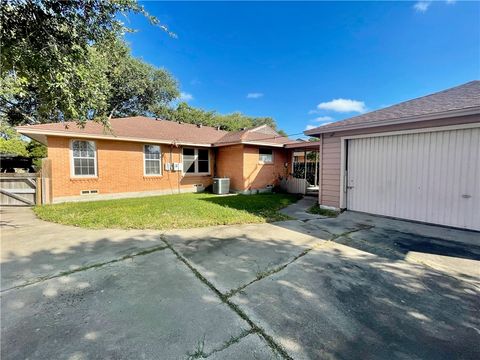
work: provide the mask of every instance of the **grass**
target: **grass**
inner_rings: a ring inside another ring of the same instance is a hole
[[[315,205],[311,207],[308,211],[309,213],[321,215],[329,217],[337,217],[339,214],[340,213],[336,211],[323,208],[320,207],[319,204],[315,204]]]
[[[198,194],[188,194],[168,195],[152,197],[99,201],[55,204],[35,207],[34,211],[42,220],[88,228],[157,229],[162,230],[180,228],[187,228],[234,224],[258,223],[285,220],[289,218],[278,212],[278,210],[296,201],[297,196],[286,194],[266,194],[221,196],[204,193]]]

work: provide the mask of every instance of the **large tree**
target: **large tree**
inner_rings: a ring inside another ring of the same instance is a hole
[[[152,109],[152,113],[161,118],[173,121],[181,121],[187,123],[200,124],[208,126],[219,126],[223,129],[229,131],[237,131],[245,128],[249,128],[261,125],[266,124],[278,131],[281,135],[286,135],[284,131],[277,129],[277,125],[274,119],[269,117],[253,117],[245,115],[239,112],[235,112],[230,114],[220,114],[215,111],[208,111],[193,107],[184,102],[180,102],[176,107],[166,106],[155,107]]]
[[[3,0],[0,5],[0,37],[1,45],[0,62],[1,70],[0,113],[12,124],[33,123],[75,119],[81,123],[88,119],[100,120],[106,123],[109,115],[121,115],[145,112],[158,101],[168,101],[177,96],[176,83],[167,72],[155,68],[131,57],[126,46],[117,40],[129,29],[120,21],[119,14],[138,13],[145,15],[153,25],[157,25],[167,32],[167,28],[159,23],[158,19],[150,15],[134,0]],[[109,46],[114,49],[114,53],[99,55],[100,47],[104,49]],[[119,84],[118,76],[126,76],[127,84]],[[162,95],[151,95],[158,90]],[[113,64],[119,65],[114,69]]]

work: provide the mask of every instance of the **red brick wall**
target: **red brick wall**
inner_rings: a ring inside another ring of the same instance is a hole
[[[161,145],[162,155],[162,176],[144,176],[143,143],[106,140],[95,140],[97,152],[97,177],[85,179],[72,177],[70,166],[70,138],[49,136],[48,141],[48,158],[52,160],[52,194],[53,198],[69,196],[79,196],[81,190],[98,190],[100,194],[122,193],[127,192],[158,191],[157,190],[177,192],[179,188],[184,190],[193,188],[193,184],[202,184],[207,187],[212,181],[212,176],[182,176],[182,172],[172,172],[164,170],[164,163],[169,162],[181,162],[181,148],[172,148],[168,145]],[[211,152],[210,157],[211,174],[213,172],[213,157]],[[172,161],[170,157],[170,151],[172,151]]]
[[[216,176],[222,177],[226,177],[230,178],[230,188],[233,190],[244,190],[243,169],[243,145],[235,145],[222,147],[216,149]]]
[[[285,162],[290,162],[287,155],[288,151],[284,149],[273,149],[273,164],[261,164],[259,161],[259,147],[255,146],[244,146],[244,164],[243,169],[244,185],[245,189],[261,189],[268,185],[273,185],[277,183],[279,176],[286,176],[289,171],[289,166],[285,167]]]

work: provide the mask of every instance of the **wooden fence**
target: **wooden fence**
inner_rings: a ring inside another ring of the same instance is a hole
[[[307,190],[308,183],[305,179],[297,178],[290,176],[287,178],[282,180],[280,184],[281,188],[289,193],[298,194],[305,194]]]
[[[34,205],[47,204],[51,203],[51,161],[48,159],[43,159],[41,172],[35,173],[0,173],[0,206],[30,206]]]
[[[37,185],[39,181],[37,173],[0,173],[0,205],[5,206],[17,206],[21,205],[26,206],[35,205],[37,202]]]

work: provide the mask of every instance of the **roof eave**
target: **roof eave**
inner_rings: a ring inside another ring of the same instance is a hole
[[[433,120],[454,117],[466,116],[480,114],[480,106],[476,106],[463,109],[453,110],[442,112],[406,117],[382,121],[372,121],[349,125],[334,127],[321,127],[305,131],[304,135],[317,135],[327,133],[343,131],[361,129],[400,124],[411,123],[421,121]]]
[[[235,141],[235,142],[215,143],[214,142],[213,146],[218,147],[228,146],[237,145],[254,145],[258,146],[275,147],[281,148],[285,147],[286,144],[271,143],[265,142],[245,141]]]
[[[70,138],[82,138],[106,140],[125,141],[145,143],[162,144],[173,145],[191,146],[202,147],[211,147],[214,145],[210,143],[196,143],[190,142],[180,141],[173,139],[158,139],[144,138],[130,137],[107,135],[90,134],[69,132],[45,130],[33,129],[26,127],[20,127],[15,128],[20,133],[31,138],[35,139],[35,137],[39,135],[48,136],[67,137]]]

